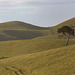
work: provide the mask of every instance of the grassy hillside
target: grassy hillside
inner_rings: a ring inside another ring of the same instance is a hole
[[[51,35],[40,36],[33,39],[40,39],[38,40],[42,39],[40,40],[45,39],[59,39],[58,35],[53,35],[49,34]]]
[[[46,36],[50,35],[50,39],[53,39],[53,37],[57,36],[57,29],[65,25],[70,25],[75,26],[75,18],[71,18],[73,19],[70,19],[64,22],[59,24],[59,25],[48,28],[46,27],[40,27],[26,23],[18,21],[14,21],[2,23],[0,23],[0,41],[14,40],[18,40],[27,39],[31,39],[39,37]]]
[[[18,21],[12,21],[10,22],[0,23],[0,41],[14,40],[28,39],[36,38],[37,37],[41,36],[48,35],[48,28],[40,27],[36,26],[26,23]]]
[[[48,28],[51,30],[53,30],[51,31],[55,34],[57,34],[57,29],[62,27],[63,26],[68,26],[72,27],[72,25],[74,29],[75,27],[75,17],[73,18],[72,18],[59,24],[55,26]]]
[[[33,40],[24,40],[16,41],[12,41],[0,42],[0,58],[4,57],[8,57],[20,55],[23,55],[32,53],[39,52],[50,49],[61,47],[65,46],[65,44],[66,40],[40,40],[36,39],[38,40],[35,39]],[[75,41],[73,42],[73,41],[69,43],[73,44]],[[62,43],[61,44],[61,42],[62,42]]]
[[[0,29],[4,30],[5,28],[5,30],[8,29],[6,30],[11,29],[48,29],[46,28],[37,26],[30,24],[19,21],[9,21],[11,22],[0,23]]]
[[[0,75],[7,75],[5,74],[10,75],[75,75],[75,45],[73,45],[71,46],[65,47],[54,49],[41,52],[29,54],[27,55],[23,55],[10,58],[4,59],[5,60],[0,60]]]
[[[43,40],[45,39],[41,40],[37,39],[38,40],[35,39],[33,40],[24,40],[16,41],[12,41],[0,42],[0,58],[5,58],[15,56],[24,55],[33,53],[38,52],[44,51],[50,49],[59,48],[60,47],[64,47],[66,43],[67,40],[66,39],[62,39],[58,40],[59,39],[55,39],[51,40],[53,39],[49,40],[51,39],[47,40],[49,39]],[[71,45],[75,44],[75,40],[70,40],[69,46],[70,45]]]
[[[74,17],[70,19],[61,23],[54,27],[58,27],[65,26],[68,25],[66,26],[71,26],[71,25],[75,27],[75,17]]]

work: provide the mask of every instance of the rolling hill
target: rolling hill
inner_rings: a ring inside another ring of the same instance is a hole
[[[48,28],[40,27],[36,26],[26,23],[18,21],[12,21],[10,22],[0,23],[0,41],[14,40],[28,39],[30,39],[40,36],[47,35],[48,33]]]
[[[54,34],[57,34],[57,29],[62,27],[63,26],[69,26],[75,28],[75,17],[72,18],[61,23],[55,26],[48,28],[52,30]]]
[[[0,41],[16,40],[30,39],[36,38],[40,37],[45,38],[46,36],[51,39],[57,39],[58,38],[57,35],[57,29],[65,25],[70,25],[75,26],[75,17],[73,18],[72,18],[55,26],[51,27],[46,28],[48,27],[40,27],[30,24],[19,21],[14,21],[2,23],[0,23]],[[52,38],[55,37],[57,38]]]
[[[48,28],[36,26],[31,24],[22,22],[20,21],[9,21],[11,22],[0,23],[0,29],[4,30],[7,29],[5,30],[10,30],[14,29],[12,30],[17,29],[15,30],[20,29],[35,29],[39,30],[43,29],[47,29]]]
[[[52,49],[45,51],[34,53],[26,55],[22,55],[9,58],[0,60],[0,75],[7,75],[5,74],[10,75],[74,75],[75,73],[75,45],[70,45],[72,46],[64,47],[60,48]]]
[[[71,25],[75,27],[75,17],[72,18],[59,24],[54,27],[58,27],[65,26],[68,25],[66,26],[71,26]]]
[[[40,52],[45,50],[52,49],[60,47],[64,47],[66,42],[66,40],[62,39],[63,40],[59,39],[61,40],[56,39],[50,40],[51,39],[47,40],[49,39],[45,40],[41,40],[37,39],[38,40],[34,39],[32,40],[24,40],[10,41],[5,41],[7,42],[4,41],[0,42],[0,58],[6,57],[10,57],[22,55],[25,55],[33,53]],[[74,43],[75,41],[73,40],[71,40],[70,44],[69,45],[75,44]]]

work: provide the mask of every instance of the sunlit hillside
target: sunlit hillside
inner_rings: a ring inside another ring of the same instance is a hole
[[[57,39],[52,39],[54,40],[50,39],[52,40],[48,39],[50,40],[46,39],[38,40],[40,39],[35,39],[33,40],[25,40],[11,41],[5,41],[7,42],[3,41],[5,42],[0,42],[0,58],[6,57],[4,58],[9,57],[16,56],[29,54],[37,52],[46,51],[44,50],[52,49],[62,47],[66,46],[65,45],[67,40],[65,39],[59,39],[61,40]],[[69,45],[73,45],[75,42],[75,40],[70,40],[70,41]]]
[[[31,54],[18,56],[10,58],[4,59],[5,60],[0,60],[0,75],[7,75],[5,74],[10,75],[51,75],[49,74],[54,75],[74,75],[75,73],[75,45],[73,45],[71,46],[65,47],[54,49],[49,50],[41,52]]]

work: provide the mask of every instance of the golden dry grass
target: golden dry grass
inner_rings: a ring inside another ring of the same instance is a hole
[[[18,56],[14,57],[1,60],[0,61],[0,75],[75,75],[75,45],[70,46],[66,47],[65,47],[54,49],[49,50],[41,52],[33,53],[31,54]]]

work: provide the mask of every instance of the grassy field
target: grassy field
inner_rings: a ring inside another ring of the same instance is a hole
[[[17,56],[9,58],[3,59],[0,60],[0,75],[75,75],[75,45],[71,45],[71,46],[64,47],[53,49],[46,50],[41,52],[37,52],[30,54]]]
[[[48,39],[50,40],[46,39],[47,40],[43,39],[42,40],[36,39],[32,39],[34,40],[24,40],[10,41],[5,41],[7,42],[4,41],[0,42],[0,58],[3,57],[10,57],[15,56],[19,55],[17,56],[22,55],[29,54],[37,52],[46,51],[44,50],[52,49],[60,47],[64,47],[66,43],[67,40],[65,39],[66,40],[62,39],[54,39],[52,40]],[[75,40],[71,40],[69,45],[71,45],[75,43]]]
[[[38,30],[44,29],[48,29],[45,27],[41,27],[37,26],[27,23],[19,21],[9,21],[11,22],[0,23],[0,31],[2,28],[2,30],[6,29],[7,30],[12,29],[10,30],[15,29],[38,29],[36,30],[40,29]]]

